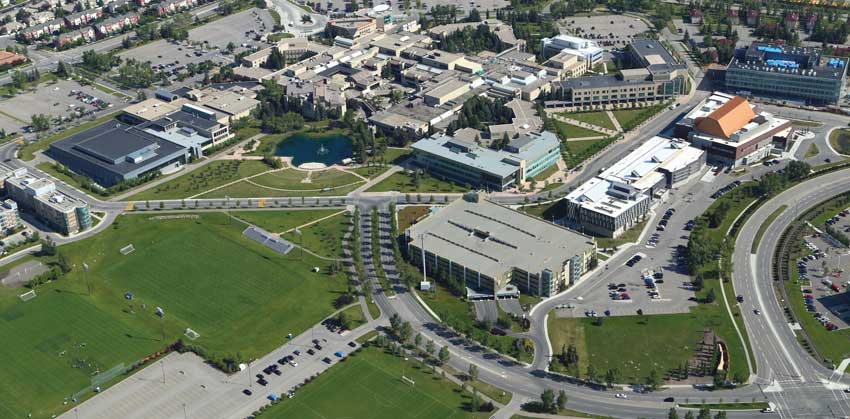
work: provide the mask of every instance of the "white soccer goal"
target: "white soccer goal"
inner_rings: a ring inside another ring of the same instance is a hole
[[[401,377],[402,381],[412,386],[415,386],[415,381],[403,375]]]
[[[28,301],[36,297],[37,295],[35,291],[36,290],[31,290],[27,292],[19,295],[20,299],[23,301]]]
[[[187,328],[184,333],[190,340],[194,340],[201,336],[201,335],[190,328]]]
[[[127,255],[135,250],[134,245],[132,244],[127,244],[129,245],[123,247],[120,249],[120,253],[123,255]]]

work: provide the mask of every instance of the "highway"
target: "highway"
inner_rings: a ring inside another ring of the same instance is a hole
[[[783,192],[760,207],[742,228],[738,236],[734,256],[734,283],[736,292],[744,296],[744,307],[742,311],[759,369],[756,382],[763,386],[767,395],[779,406],[785,417],[839,417],[850,416],[850,404],[846,394],[838,390],[843,386],[825,386],[832,372],[811,358],[797,342],[794,333],[788,325],[773,288],[773,280],[771,274],[771,260],[780,236],[796,215],[824,200],[850,189],[850,170],[842,170],[812,179]],[[766,229],[756,254],[751,254],[751,246],[762,221],[784,204],[788,206]],[[760,315],[753,314],[756,307],[761,311]]]

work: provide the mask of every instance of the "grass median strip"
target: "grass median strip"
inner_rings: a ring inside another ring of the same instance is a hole
[[[783,205],[778,208],[765,219],[760,226],[754,239],[751,249],[751,253],[755,254],[758,248],[762,237],[769,226],[782,212],[788,208],[788,205]]]

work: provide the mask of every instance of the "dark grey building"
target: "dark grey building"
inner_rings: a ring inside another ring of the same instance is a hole
[[[847,58],[824,56],[820,48],[808,47],[794,47],[755,42],[747,48],[738,52],[729,64],[726,73],[726,86],[729,91],[742,96],[756,95],[772,98],[800,101],[810,105],[822,105],[837,104],[841,96],[847,69]]]
[[[110,121],[51,144],[47,154],[75,172],[85,175],[103,187],[110,187],[123,181],[137,178],[161,170],[175,169],[186,162],[189,157],[189,148],[160,137],[142,128],[114,121]]]

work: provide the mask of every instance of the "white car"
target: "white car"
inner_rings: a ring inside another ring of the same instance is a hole
[[[615,394],[615,398],[624,399],[626,399],[628,397],[627,395],[622,393],[617,393],[619,394]]]
[[[288,364],[294,367],[297,367],[298,366],[297,362],[293,361],[295,360],[291,360],[287,363],[290,363]]]

